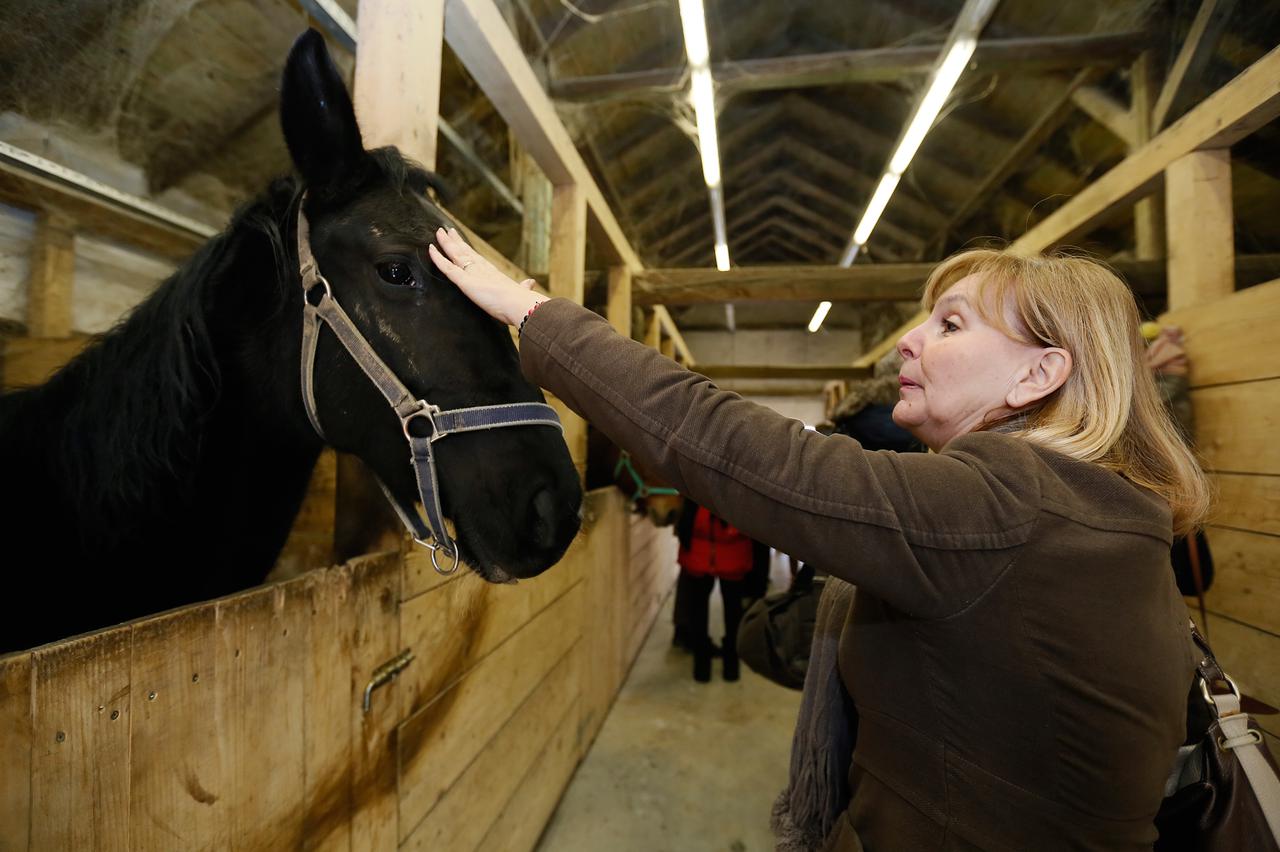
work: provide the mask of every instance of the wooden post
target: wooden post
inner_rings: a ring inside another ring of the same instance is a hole
[[[1166,172],[1168,239],[1168,308],[1176,310],[1230,296],[1235,290],[1234,259],[1234,227],[1232,200],[1230,150],[1223,148],[1189,153],[1171,163]]]
[[[1130,109],[1134,140],[1130,152],[1148,143],[1156,131],[1153,122],[1153,110],[1158,88],[1154,58],[1149,50],[1143,53],[1133,65],[1131,75],[1132,98]],[[1158,190],[1151,195],[1136,202],[1134,210],[1135,238],[1135,257],[1140,260],[1165,258],[1167,254],[1166,231],[1162,193]]]
[[[674,341],[668,338],[661,341],[659,349],[662,355],[675,360],[676,354]]]
[[[552,296],[566,298],[582,305],[585,295],[585,260],[587,213],[586,196],[579,186],[572,184],[554,186],[552,194],[551,231],[548,289]],[[587,430],[585,420],[566,410],[561,410],[560,414],[564,427],[564,436],[574,462],[585,482],[587,456]]]
[[[523,205],[521,252],[515,260],[530,276],[549,272],[551,237],[552,207],[552,185],[528,154],[521,152],[519,158],[521,181],[520,191]]]
[[[37,218],[31,254],[30,271],[28,282],[27,333],[29,337],[48,338],[66,338],[72,335],[72,303],[75,257],[75,236],[71,223],[42,211]]]
[[[607,273],[607,318],[611,325],[622,335],[629,338],[631,334],[632,314],[632,275],[630,269],[624,266],[610,266]]]
[[[405,155],[417,161],[428,169],[434,169],[436,158],[442,44],[444,35],[444,0],[418,0],[410,4],[391,0],[360,0],[358,10],[360,37],[355,76],[355,106],[366,149],[394,144]]]
[[[657,307],[649,313],[645,334],[645,344],[655,349],[660,349],[661,341],[661,328],[657,313]]]

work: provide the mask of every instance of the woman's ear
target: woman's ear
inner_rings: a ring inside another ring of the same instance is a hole
[[[1019,410],[1042,400],[1058,389],[1065,383],[1071,372],[1073,364],[1072,357],[1067,350],[1055,346],[1035,350],[1021,378],[1010,390],[1006,398],[1006,405],[1013,410]]]
[[[308,187],[319,188],[330,185],[364,156],[364,149],[352,102],[346,87],[330,57],[323,38],[315,29],[309,29],[296,40],[289,54],[283,74],[280,107],[283,133],[293,161]]]

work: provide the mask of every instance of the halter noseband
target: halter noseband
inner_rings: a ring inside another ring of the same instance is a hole
[[[624,450],[620,452],[619,458],[614,470],[615,479],[625,471],[629,474],[635,486],[635,490],[630,498],[633,503],[650,496],[669,495],[679,495],[679,490],[669,487],[657,487],[647,484],[634,465],[629,452]]]
[[[321,275],[309,242],[309,225],[299,200],[297,227],[297,244],[303,296],[303,318],[301,345],[301,388],[306,413],[319,438],[326,440],[317,415],[314,392],[314,364],[322,319],[394,410],[410,448],[410,457],[426,522],[413,505],[403,505],[379,479],[381,489],[416,542],[430,549],[433,568],[440,574],[452,574],[460,564],[457,544],[448,536],[441,508],[433,447],[436,441],[452,434],[506,427],[538,425],[564,429],[554,409],[543,403],[514,403],[443,410],[413,395],[382,360],[334,298],[328,281]],[[416,436],[410,426],[420,418],[430,427],[430,435]],[[443,551],[449,559],[448,567],[442,566],[437,556]]]

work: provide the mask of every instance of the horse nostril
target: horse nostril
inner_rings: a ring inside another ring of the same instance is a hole
[[[534,527],[534,533],[535,543],[540,547],[550,549],[555,543],[557,526],[554,495],[550,489],[543,488],[534,495],[532,502],[532,509],[535,520]]]

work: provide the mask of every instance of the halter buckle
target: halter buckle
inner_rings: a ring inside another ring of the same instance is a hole
[[[304,288],[304,302],[309,306],[313,308],[317,308],[327,300],[332,299],[332,293],[330,284],[323,275],[316,273],[316,279],[312,283]],[[311,301],[311,294],[319,288],[323,288],[323,294],[318,301],[313,304]]]
[[[410,423],[416,418],[426,418],[431,428],[431,434],[427,437],[432,443],[450,434],[447,430],[440,429],[435,418],[443,412],[437,405],[430,404],[421,399],[416,401],[413,408],[401,418],[403,432],[407,440],[411,441],[416,437],[409,432]]]
[[[426,540],[413,536],[414,542],[430,550],[432,567],[438,574],[446,576],[453,574],[460,565],[460,557],[456,543],[451,546],[447,547],[437,542]],[[442,566],[438,560],[438,553],[443,550],[448,554],[451,560],[447,568]]]

